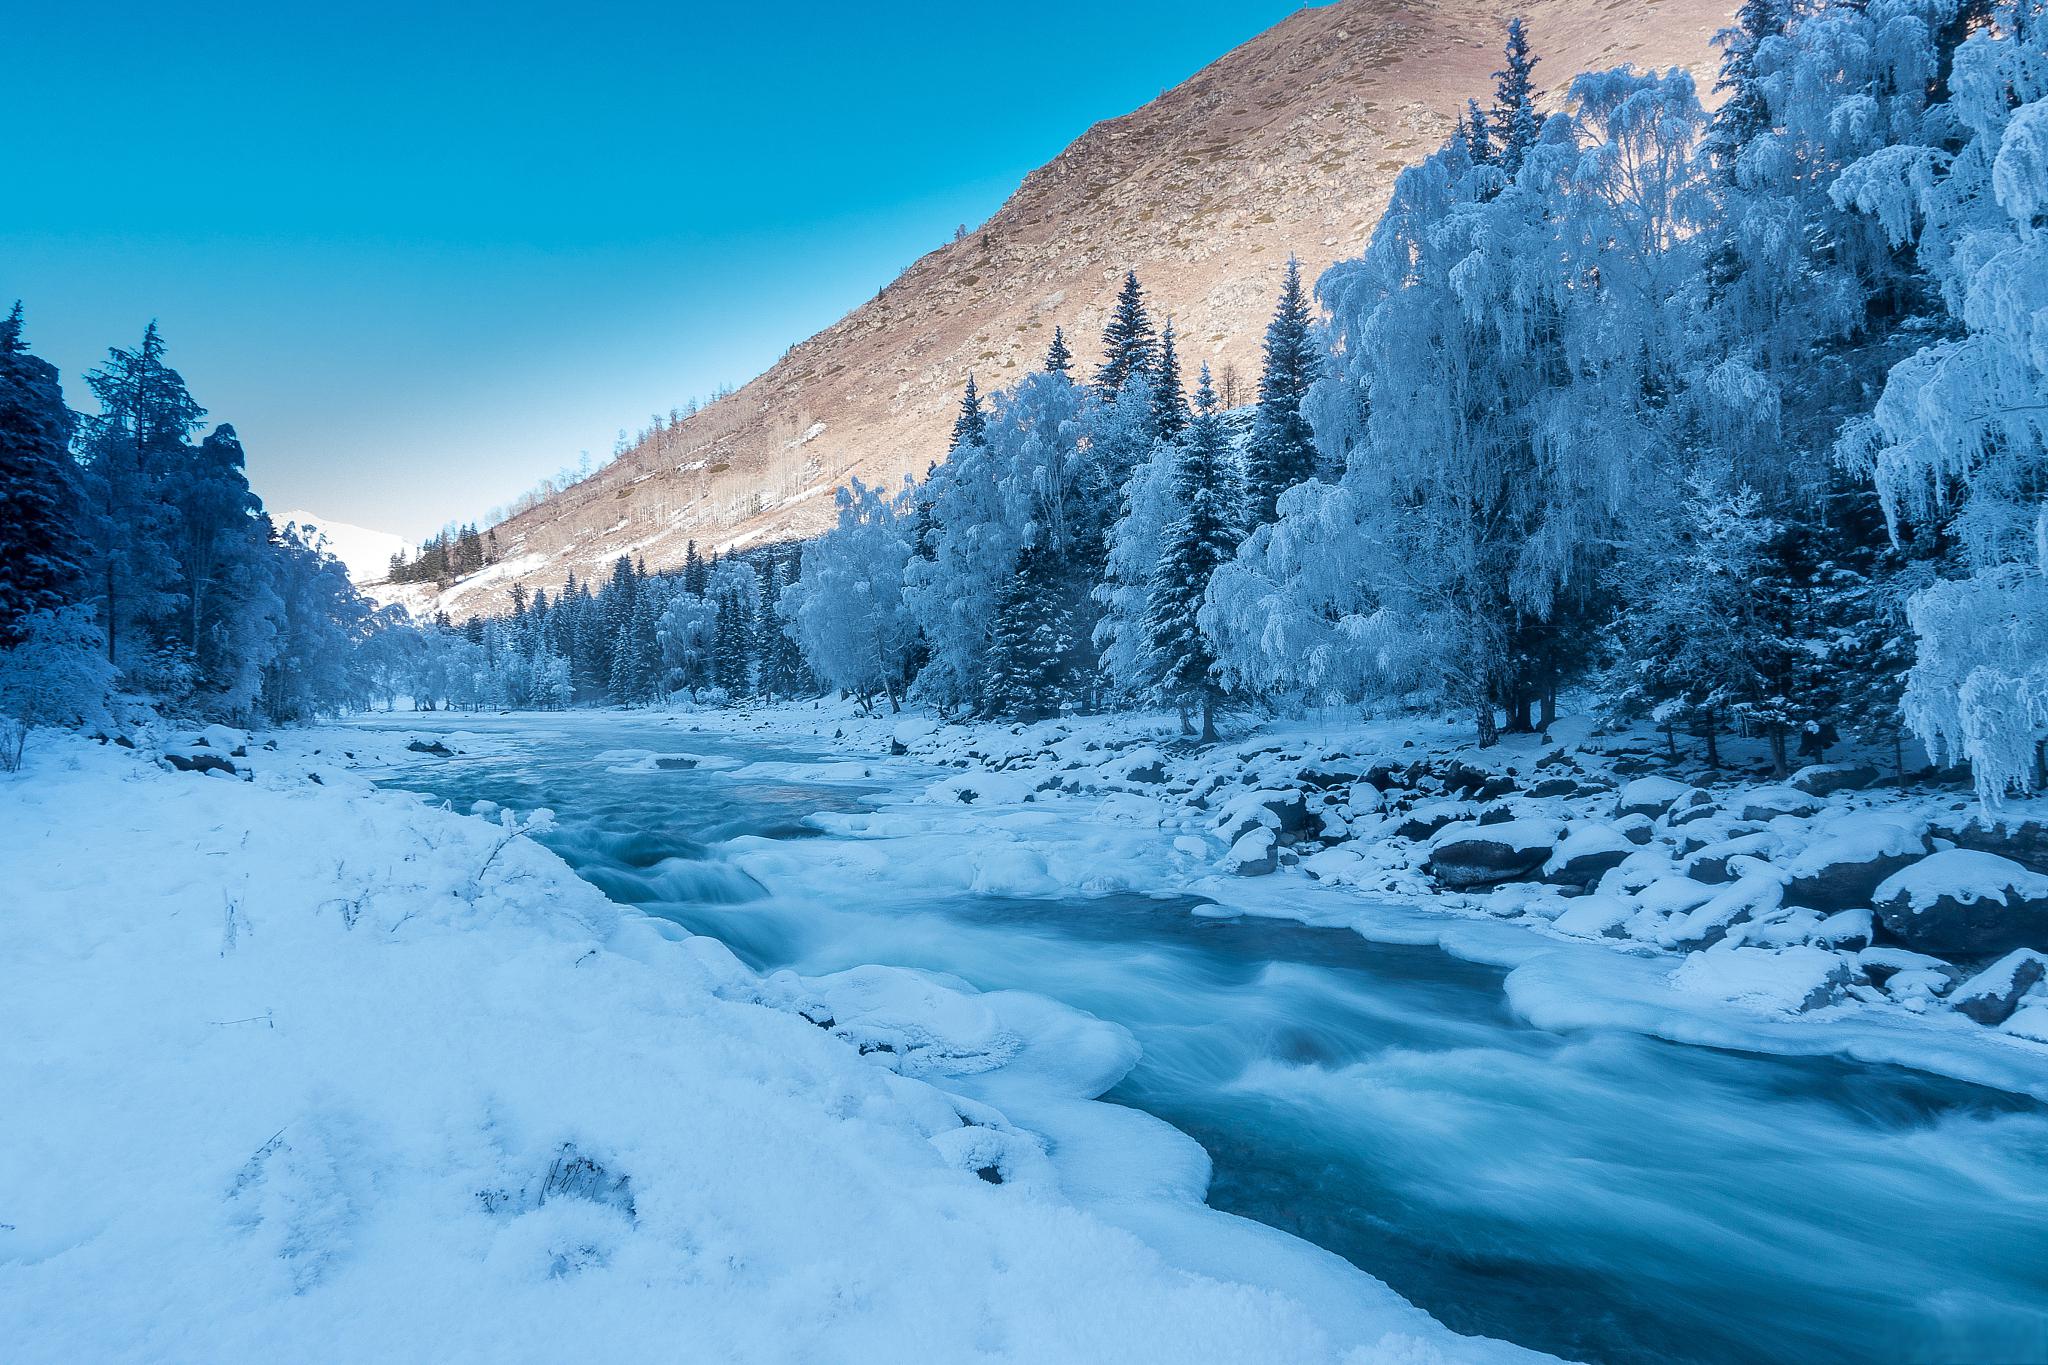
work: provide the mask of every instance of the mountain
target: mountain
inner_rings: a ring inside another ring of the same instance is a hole
[[[272,517],[278,526],[293,523],[312,532],[321,539],[327,552],[342,562],[353,582],[360,584],[381,580],[387,576],[392,555],[402,553],[410,558],[415,548],[397,535],[324,518],[301,509]]]
[[[1708,40],[1730,17],[1734,0],[1541,0],[1519,5],[1343,0],[1296,13],[1131,114],[1094,126],[1026,181],[982,228],[928,254],[843,320],[790,350],[772,369],[731,395],[653,432],[597,475],[516,516],[497,529],[504,556],[520,566],[443,604],[456,616],[500,608],[513,582],[554,589],[569,570],[589,579],[624,552],[659,568],[680,564],[690,539],[717,550],[818,532],[834,517],[832,491],[853,476],[892,487],[941,456],[962,383],[973,372],[985,390],[1006,386],[1040,361],[1055,325],[1063,325],[1080,365],[1092,367],[1096,339],[1125,269],[1138,269],[1155,314],[1175,318],[1188,372],[1209,361],[1228,402],[1255,392],[1261,336],[1287,255],[1298,255],[1308,276],[1364,247],[1399,170],[1442,143],[1467,98],[1488,100],[1508,14],[1528,20],[1552,103],[1575,72],[1622,64],[1690,67],[1707,87],[1718,58]]]

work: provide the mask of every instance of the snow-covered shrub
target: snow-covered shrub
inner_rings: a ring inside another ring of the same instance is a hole
[[[86,608],[74,606],[33,612],[20,623],[21,642],[0,652],[0,771],[18,772],[29,730],[38,726],[104,723],[115,672],[105,656],[105,641]]]

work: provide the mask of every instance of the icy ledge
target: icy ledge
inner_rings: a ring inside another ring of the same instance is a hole
[[[669,940],[647,918],[614,906],[518,830],[373,789],[352,770],[397,741],[355,732],[299,732],[237,762],[255,778],[164,770],[140,753],[39,736],[28,772],[0,785],[0,1037],[0,1335],[11,1361],[236,1360],[1201,1361],[1495,1360],[1528,1358],[1515,1348],[1457,1337],[1335,1257],[1199,1205],[1207,1163],[1192,1142],[1142,1115],[1087,1101],[1131,1064],[1121,1031],[1032,996],[974,996],[938,979],[873,968],[815,981],[755,977],[710,939]]]

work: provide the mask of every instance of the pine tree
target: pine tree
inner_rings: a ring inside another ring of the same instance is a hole
[[[1290,257],[1275,313],[1266,332],[1259,399],[1246,455],[1249,526],[1273,522],[1280,493],[1317,475],[1317,452],[1309,422],[1302,412],[1302,403],[1322,369],[1322,356],[1311,333],[1309,308],[1301,283],[1299,262]]]
[[[703,597],[707,586],[708,569],[698,553],[694,539],[687,542],[683,576],[684,591],[692,596]]]
[[[717,632],[713,658],[714,682],[735,702],[752,694],[751,676],[752,648],[750,617],[744,600],[736,591],[728,591],[720,595],[717,608]]]
[[[1127,275],[1103,335],[1104,359],[1097,376],[1097,389],[1107,397],[1119,393],[1135,378],[1152,378],[1158,362],[1158,342],[1153,326],[1143,304],[1142,290],[1135,272],[1131,270]]]
[[[1488,121],[1486,113],[1475,100],[1468,100],[1466,116],[1460,121],[1469,157],[1474,165],[1489,164],[1495,159],[1496,149],[1494,145],[1492,128]]]
[[[956,418],[948,452],[956,452],[964,446],[982,444],[985,438],[987,423],[986,413],[979,394],[974,376],[969,374],[959,412]]]
[[[63,401],[56,368],[28,352],[22,336],[22,308],[18,302],[0,326],[0,648],[18,642],[23,619],[32,613],[57,609],[75,600],[84,589],[84,548],[80,524],[83,512],[68,446],[74,423]]]
[[[1157,438],[1170,441],[1178,440],[1190,420],[1182,384],[1175,343],[1176,337],[1173,323],[1170,318],[1163,328],[1151,403],[1152,424]]]
[[[1500,164],[1509,177],[1517,174],[1528,151],[1535,146],[1540,130],[1540,121],[1532,79],[1533,67],[1541,60],[1531,54],[1525,25],[1519,17],[1509,21],[1504,52],[1506,68],[1496,73],[1496,101],[1491,116],[1492,137],[1498,143]]]
[[[1744,145],[1770,125],[1770,109],[1759,79],[1757,52],[1764,40],[1782,33],[1787,18],[1784,0],[1743,0],[1736,13],[1736,25],[1720,30],[1713,39],[1723,52],[1714,90],[1728,96],[1716,113],[1704,144],[1723,177],[1732,180],[1736,161]]]
[[[1064,338],[1063,329],[1056,325],[1055,333],[1045,359],[1044,368],[1048,372],[1062,374],[1071,374],[1072,354]]]
[[[1060,580],[1058,560],[1039,546],[1030,546],[1020,556],[1017,569],[1000,600],[992,629],[982,701],[983,714],[1037,721],[1057,714],[1068,694],[1077,639],[1071,602]]]
[[[165,345],[153,321],[136,350],[110,349],[108,361],[85,376],[101,411],[83,422],[88,543],[110,661],[127,669],[149,668],[156,663],[179,603],[176,559],[171,543],[177,529],[164,491],[188,458],[187,440],[205,416],[178,374],[163,363]]]
[[[1234,510],[1237,493],[1231,485],[1228,438],[1217,415],[1215,395],[1205,363],[1196,397],[1196,413],[1179,453],[1173,494],[1181,511],[1164,536],[1161,555],[1148,600],[1147,620],[1159,698],[1181,708],[1184,728],[1189,710],[1199,709],[1203,743],[1215,740],[1214,711],[1222,697],[1213,649],[1196,620],[1211,577],[1232,555],[1239,539]]]

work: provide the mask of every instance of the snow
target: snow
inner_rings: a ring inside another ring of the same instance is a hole
[[[403,735],[308,730],[251,749],[249,781],[172,774],[138,753],[51,737],[0,791],[0,868],[14,894],[0,927],[0,1086],[10,1098],[0,1121],[0,1329],[10,1361],[307,1359],[398,1360],[648,1359],[676,1353],[729,1361],[1067,1360],[1332,1361],[1522,1358],[1514,1349],[1455,1337],[1331,1256],[1200,1207],[1207,1163],[1191,1142],[1142,1114],[1086,1102],[1131,1065],[1129,1035],[1063,1006],[920,973],[868,967],[813,980],[755,977],[718,944],[613,905],[522,832],[534,816],[467,817],[367,785],[357,763],[402,758]]]
[[[1681,992],[1732,1002],[1764,1012],[1795,1012],[1828,1002],[1836,988],[1847,981],[1847,969],[1841,956],[1818,948],[1794,947],[1776,951],[1739,947],[1690,955],[1672,976],[1672,985]]]
[[[1880,903],[1904,901],[1915,914],[1931,907],[1944,898],[1966,906],[1985,899],[2008,905],[2016,900],[2048,900],[2048,877],[2032,872],[2014,861],[1994,854],[1957,848],[1935,852],[1892,875],[1877,888],[1875,899]]]
[[[326,551],[341,561],[352,581],[358,585],[382,580],[388,575],[391,558],[400,553],[410,560],[417,548],[397,535],[330,519],[302,510],[295,510],[272,518],[278,526],[295,524],[314,533]]]

